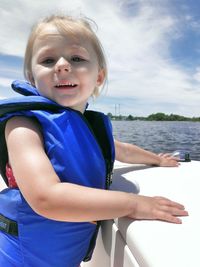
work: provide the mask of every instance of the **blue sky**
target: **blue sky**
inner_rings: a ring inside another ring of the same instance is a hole
[[[33,1],[21,0],[1,0],[0,5],[1,24],[0,31],[0,98],[10,97],[14,95],[10,88],[10,83],[15,79],[23,79],[23,56],[26,43],[31,26],[40,18],[56,11],[76,15],[82,13],[96,21],[98,28],[97,33],[104,47],[107,58],[109,70],[109,76],[108,83],[101,97],[90,103],[90,108],[102,111],[106,113],[110,112],[114,114],[119,112],[123,115],[144,116],[158,112],[171,113],[188,116],[200,117],[200,14],[200,2],[193,0],[105,0],[98,1],[88,0],[53,0],[43,1],[37,0]]]

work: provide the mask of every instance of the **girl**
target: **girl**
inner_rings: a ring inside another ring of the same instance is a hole
[[[140,161],[162,165],[176,165],[175,160],[151,154],[133,146],[113,141],[110,124],[106,116],[98,112],[86,111],[87,103],[90,97],[98,94],[99,87],[103,85],[107,76],[107,70],[103,50],[97,37],[86,20],[59,16],[52,16],[45,19],[34,27],[28,41],[25,57],[25,76],[31,84],[16,82],[12,85],[15,90],[26,96],[1,102],[1,123],[2,143],[4,159],[1,163],[2,174],[8,181],[8,188],[2,191],[0,195],[0,265],[8,267],[77,267],[84,259],[88,260],[91,256],[99,221],[125,216],[135,219],[157,219],[175,223],[182,223],[178,216],[184,216],[189,215],[182,205],[162,197],[149,197],[122,192],[104,190],[110,185],[110,178],[116,148],[116,158],[128,162],[134,162],[133,152],[137,151],[141,156]]]

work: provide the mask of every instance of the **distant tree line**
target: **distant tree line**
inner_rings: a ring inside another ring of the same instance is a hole
[[[121,116],[123,115],[115,116],[111,113],[106,114],[109,116],[111,120],[123,120],[132,121],[136,120],[149,121],[200,121],[200,117],[193,117],[191,118],[174,114],[167,115],[167,114],[159,112],[159,113],[152,114],[146,117],[137,116],[135,117],[131,115],[125,116]]]

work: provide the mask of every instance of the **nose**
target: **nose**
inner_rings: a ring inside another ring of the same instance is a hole
[[[58,73],[66,72],[70,72],[71,70],[71,66],[69,62],[64,58],[62,58],[64,57],[60,58],[57,62],[55,66],[55,71]]]

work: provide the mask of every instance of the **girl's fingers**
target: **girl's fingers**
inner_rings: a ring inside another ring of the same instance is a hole
[[[162,211],[175,216],[188,216],[188,212],[184,209],[182,209],[175,207],[163,206],[160,208]]]
[[[155,198],[158,202],[157,211],[157,216],[161,216],[162,217],[156,219],[159,219],[164,220],[172,222],[175,221],[178,223],[178,221],[182,221],[179,219],[179,220],[174,216],[188,216],[188,212],[186,211],[184,206],[181,204],[170,200],[166,198],[159,197],[155,197]],[[175,218],[177,219],[174,219]]]
[[[176,158],[174,157],[169,153],[161,153],[157,155],[161,156],[159,157],[168,158]]]
[[[168,213],[161,211],[158,213],[158,217],[156,218],[157,220],[166,221],[172,223],[181,224],[182,222],[183,221],[179,218]]]
[[[176,202],[164,197],[157,196],[153,197],[157,200],[158,200],[158,201],[160,204],[172,207],[176,207],[181,209],[185,209],[184,205],[180,204],[181,203]]]

